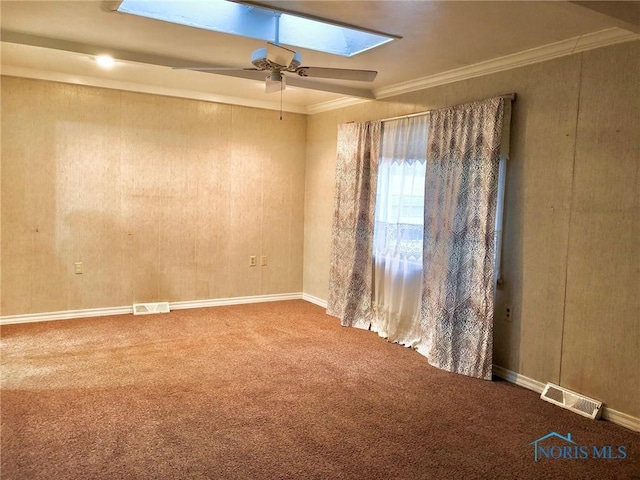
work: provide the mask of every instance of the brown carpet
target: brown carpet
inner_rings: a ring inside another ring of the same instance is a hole
[[[340,327],[337,319],[325,315],[323,309],[303,301],[295,301],[180,311],[150,316],[118,316],[2,327],[2,479],[515,479],[569,478],[574,479],[640,478],[640,434],[608,422],[590,420],[541,401],[537,394],[501,381],[488,382],[436,370],[414,351],[386,342],[374,333]],[[626,459],[543,459],[535,463],[530,442],[552,431],[571,436],[581,446],[626,446]]]

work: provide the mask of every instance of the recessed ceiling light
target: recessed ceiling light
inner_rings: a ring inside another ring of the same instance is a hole
[[[98,65],[103,68],[112,68],[114,64],[115,63],[113,58],[109,55],[98,55],[95,60]]]

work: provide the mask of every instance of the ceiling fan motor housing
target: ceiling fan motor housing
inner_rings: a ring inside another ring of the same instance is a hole
[[[251,62],[257,69],[262,70],[272,70],[274,67],[281,70],[294,71],[301,65],[301,58],[300,54],[296,52],[293,59],[289,65],[279,65],[272,62],[267,58],[267,48],[261,48],[256,50],[252,53]]]

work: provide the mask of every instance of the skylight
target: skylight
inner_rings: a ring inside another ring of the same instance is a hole
[[[325,22],[317,19],[307,18],[292,13],[270,10],[266,8],[224,0],[188,1],[145,0],[123,0],[117,10],[121,12],[193,27],[242,36],[349,57],[389,42],[398,37]]]

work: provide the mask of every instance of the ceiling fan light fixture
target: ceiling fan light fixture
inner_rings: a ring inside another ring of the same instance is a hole
[[[270,74],[266,79],[265,86],[265,93],[280,92],[286,88],[286,77],[281,74],[281,72],[274,70]]]

